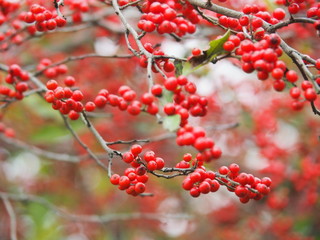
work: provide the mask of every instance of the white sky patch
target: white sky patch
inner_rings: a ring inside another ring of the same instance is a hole
[[[278,124],[278,130],[274,136],[273,135],[274,143],[280,148],[285,149],[289,149],[294,147],[298,141],[299,139],[299,133],[297,129],[291,125],[283,121],[279,121]]]
[[[177,237],[183,234],[184,234],[190,230],[189,227],[190,222],[188,219],[178,218],[180,219],[175,219],[168,216],[168,218],[161,219],[161,223],[160,227],[168,236],[173,237]],[[170,215],[175,214],[179,215],[180,214],[184,214],[179,212],[181,205],[180,200],[176,198],[173,197],[169,197],[164,200],[160,203],[158,208],[158,212],[163,215],[167,214]]]
[[[189,231],[189,221],[186,219],[177,219],[169,218],[165,220],[163,220],[163,221],[160,226],[160,227],[165,233],[171,237],[177,237]]]
[[[230,194],[225,188],[225,187],[221,186],[219,190],[217,192],[211,193],[204,195],[205,194],[200,195],[200,197],[192,199],[192,208],[194,208],[194,210],[200,214],[205,215],[213,211],[217,210],[226,206],[230,204],[232,200],[232,196]]]
[[[35,155],[31,153],[27,152],[24,152],[11,159],[10,160],[3,163],[4,172],[8,180],[12,181],[17,179],[22,180],[29,180],[35,177],[38,173],[40,169],[41,164],[39,158]]]
[[[105,37],[100,37],[99,39],[98,37],[94,44],[94,48],[96,53],[103,56],[113,55],[117,53],[119,46],[109,38]]]
[[[261,155],[260,152],[259,148],[253,146],[247,148],[245,159],[245,163],[247,167],[255,170],[259,170],[263,169],[268,166],[268,160]]]

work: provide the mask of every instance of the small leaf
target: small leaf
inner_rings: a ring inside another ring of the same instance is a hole
[[[175,70],[175,74],[177,77],[181,75],[182,75],[183,69],[182,61],[177,59],[174,60]]]
[[[223,45],[228,39],[230,35],[230,30],[228,30],[221,38],[213,40],[209,43],[210,48],[206,51],[205,52],[206,56],[207,54],[207,59],[209,59],[209,61],[212,61],[213,57],[217,56],[218,55],[222,52],[224,52]]]
[[[225,52],[224,48],[223,50],[223,45],[228,39],[230,35],[230,30],[228,30],[223,36],[218,39],[217,39],[210,41],[209,46],[210,46],[208,50],[202,52],[204,53],[198,56],[193,56],[193,57],[189,59],[189,61],[194,68],[192,71],[194,71],[201,67],[210,62],[216,57],[221,54]]]
[[[177,130],[179,128],[181,120],[181,118],[179,114],[175,114],[177,115],[167,116],[165,117],[163,121],[163,127],[168,130],[172,132]]]
[[[163,106],[167,104],[168,103],[172,103],[173,101],[173,92],[169,91],[165,89],[163,89],[162,95],[160,99],[160,102]]]

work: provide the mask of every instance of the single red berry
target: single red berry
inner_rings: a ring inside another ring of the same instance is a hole
[[[122,190],[127,189],[130,185],[130,179],[126,176],[121,176],[119,180],[119,186],[121,189]]]
[[[311,102],[316,100],[317,99],[317,95],[314,89],[313,88],[309,88],[305,90],[304,95],[306,99],[307,100]]]
[[[134,159],[134,155],[130,152],[125,152],[122,156],[123,161],[127,163],[131,163]]]
[[[311,82],[309,81],[304,80],[301,84],[301,86],[302,90],[306,91],[308,88],[312,88],[313,87]]]
[[[192,51],[192,55],[194,56],[198,56],[201,55],[202,51],[198,48],[194,48]]]
[[[46,84],[47,89],[51,90],[55,90],[58,86],[58,85],[57,81],[52,79],[53,80],[49,80]]]
[[[68,115],[71,120],[77,120],[80,116],[81,115],[77,112],[73,110],[71,110]]]
[[[142,151],[142,146],[137,144],[133,144],[135,145],[132,145],[130,149],[131,153],[135,156],[138,156]]]
[[[231,173],[236,174],[240,171],[240,168],[238,164],[234,163],[230,164],[229,168],[231,172]]]
[[[224,50],[227,51],[231,51],[235,48],[235,44],[231,41],[226,41],[223,45]]]
[[[106,105],[107,101],[107,98],[103,96],[99,95],[94,99],[94,103],[98,108],[102,108]]]
[[[219,173],[223,175],[227,175],[230,171],[228,167],[224,166],[221,166],[219,169]]]
[[[298,87],[292,87],[290,90],[290,96],[294,99],[298,99],[300,97],[301,91]]]
[[[175,66],[174,63],[173,63],[170,61],[166,61],[163,66],[163,69],[167,72],[173,72],[175,70]]]
[[[94,102],[89,101],[89,103],[88,101],[85,105],[85,109],[87,112],[91,112],[95,110],[96,106]]]
[[[136,193],[140,194],[144,192],[146,188],[144,183],[140,182],[139,182],[137,183],[136,183],[134,188]]]
[[[156,171],[154,170],[158,169],[156,161],[152,160],[148,162],[147,163],[147,167],[149,171]]]
[[[298,80],[298,76],[296,72],[294,70],[291,70],[287,71],[285,75],[288,81],[293,83],[297,81]]]
[[[248,189],[245,187],[241,185],[237,186],[235,189],[235,193],[239,198],[243,198],[247,196],[248,194]]]
[[[196,197],[200,196],[200,191],[198,187],[192,187],[194,188],[190,189],[190,194],[192,197]]]
[[[117,174],[113,174],[110,179],[110,182],[114,185],[118,185],[119,183],[120,176]]]
[[[74,99],[76,101],[81,101],[83,98],[84,97],[82,92],[80,90],[76,90],[73,92],[72,99]]]
[[[283,80],[279,79],[280,80],[275,80],[273,83],[273,87],[276,91],[280,91],[284,90],[284,89],[286,85],[286,84]]]
[[[286,14],[284,10],[285,9],[280,8],[276,8],[273,12],[273,17],[279,20],[285,19],[284,18]]]
[[[200,183],[199,188],[200,192],[204,194],[205,194],[209,193],[211,189],[211,185],[208,183],[210,182],[204,181]]]
[[[161,97],[162,95],[162,86],[158,84],[156,84],[152,86],[151,91],[152,94],[157,97]]]

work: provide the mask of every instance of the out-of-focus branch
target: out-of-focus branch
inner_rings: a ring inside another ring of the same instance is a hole
[[[69,213],[63,210],[50,202],[44,198],[28,194],[17,194],[4,192],[0,192],[0,197],[3,198],[9,199],[13,201],[30,202],[39,204],[49,209],[59,216],[68,220],[73,221],[79,222],[104,223],[119,221],[126,221],[136,219],[148,219],[152,220],[161,221],[169,218],[172,219],[190,219],[192,216],[185,214],[172,214],[150,213],[141,213],[137,212],[129,213],[115,213],[117,214],[112,213],[103,215],[81,215]]]
[[[8,198],[10,197],[6,196],[0,195],[0,196],[2,199],[6,210],[9,216],[10,220],[10,239],[13,240],[17,240],[17,222],[13,207],[12,206]]]

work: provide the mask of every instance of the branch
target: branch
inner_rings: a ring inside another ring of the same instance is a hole
[[[131,58],[135,56],[133,55],[128,55],[130,54],[124,55],[113,55],[107,56],[94,53],[88,53],[90,54],[86,54],[78,56],[71,56],[66,58],[62,60],[49,65],[42,69],[38,71],[33,74],[34,76],[38,76],[43,73],[43,72],[49,68],[50,68],[63,64],[73,61],[82,60],[88,58]]]
[[[126,221],[136,219],[147,219],[160,221],[164,220],[168,218],[177,219],[190,219],[192,216],[185,214],[169,214],[147,213],[138,213],[140,212],[132,213],[125,213],[98,215],[82,215],[72,214],[65,211],[61,209],[44,198],[28,194],[16,194],[12,193],[0,192],[0,197],[10,199],[14,201],[31,202],[39,204],[49,209],[59,216],[66,219],[73,221],[82,222],[101,223],[107,223],[117,221]]]
[[[0,196],[2,199],[5,207],[10,219],[10,236],[11,240],[17,240],[17,223],[16,218],[13,207],[12,206],[9,200],[8,201],[8,196],[6,196],[0,195]]]
[[[92,157],[95,161],[96,163],[106,171],[108,171],[108,167],[105,166],[100,160],[91,150],[85,143],[83,143],[76,133],[73,130],[71,126],[65,116],[61,114],[62,117],[65,124],[67,128],[80,145],[87,151],[91,158]]]

